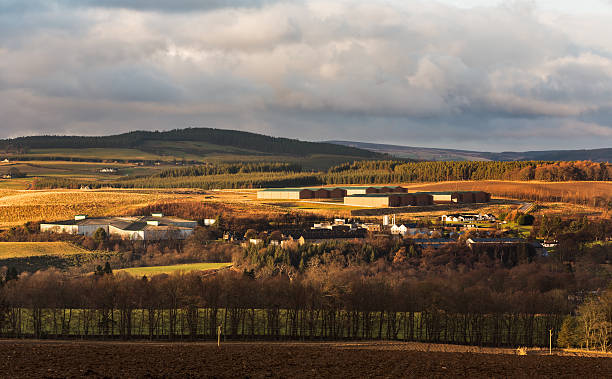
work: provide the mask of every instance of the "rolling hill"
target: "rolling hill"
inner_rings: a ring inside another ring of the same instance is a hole
[[[319,169],[343,162],[354,160],[384,158],[382,154],[358,148],[327,143],[301,141],[296,139],[280,138],[242,131],[207,128],[189,128],[167,131],[138,131],[108,136],[31,136],[0,140],[0,155],[19,160],[41,160],[106,161],[166,161],[182,160],[196,162],[279,161],[301,162],[305,168]]]
[[[585,150],[560,150],[538,151],[512,152],[500,152],[500,153],[450,149],[415,147],[347,141],[326,141],[329,143],[369,150],[377,153],[390,155],[398,158],[409,159],[439,161],[449,161],[453,160],[464,161],[528,161],[532,160],[537,161],[569,161],[588,160],[596,162],[612,162],[612,148],[593,149]]]

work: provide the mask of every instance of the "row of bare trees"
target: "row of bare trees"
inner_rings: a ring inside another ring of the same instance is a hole
[[[496,291],[481,285],[469,285],[469,279],[460,283],[447,280],[417,280],[394,275],[364,276],[346,271],[315,277],[305,276],[291,279],[283,275],[268,278],[256,279],[242,273],[230,272],[209,276],[198,273],[155,276],[149,279],[119,274],[70,278],[57,271],[49,270],[21,276],[4,284],[0,289],[0,332],[3,337],[68,338],[102,338],[199,339],[214,338],[220,325],[226,338],[237,339],[293,339],[302,340],[375,339],[420,341],[499,346],[546,346],[549,329],[559,330],[564,317],[571,309],[564,291],[555,290],[544,293],[531,290],[517,291]]]
[[[596,349],[604,351],[608,351],[612,343],[612,286],[605,291],[592,293],[583,304],[578,307],[576,316],[567,316],[563,323],[559,336],[558,341],[559,346],[568,348],[573,347],[579,347],[589,349]]]

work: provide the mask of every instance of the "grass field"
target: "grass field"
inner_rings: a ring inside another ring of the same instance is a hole
[[[231,263],[195,263],[191,264],[184,264],[167,266],[137,267],[118,270],[115,272],[124,272],[134,276],[138,276],[162,274],[170,274],[179,271],[183,271],[187,272],[192,271],[202,271],[219,269],[231,266]]]
[[[167,159],[171,159],[174,157],[163,157],[160,155],[148,153],[137,149],[129,149],[119,148],[115,149],[105,148],[96,148],[74,149],[64,148],[66,149],[33,149],[23,156],[31,157],[44,156],[52,156],[72,158],[109,159],[151,160]]]
[[[0,242],[0,259],[20,258],[36,256],[64,256],[80,254],[87,254],[88,251],[66,242]]]

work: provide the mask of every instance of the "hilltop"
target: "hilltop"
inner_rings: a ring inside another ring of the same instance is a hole
[[[90,161],[108,160],[125,161],[164,161],[183,160],[196,162],[209,161],[298,161],[306,167],[320,168],[347,161],[364,159],[381,158],[382,154],[358,148],[319,142],[309,142],[293,139],[274,137],[248,132],[208,128],[189,128],[167,131],[139,131],[107,136],[31,136],[0,140],[0,152],[17,159],[60,160],[64,159]]]

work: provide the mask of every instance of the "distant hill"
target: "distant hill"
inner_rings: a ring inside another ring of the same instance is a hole
[[[476,161],[525,161],[536,160],[549,161],[567,161],[588,160],[596,162],[612,162],[612,148],[593,149],[585,150],[561,150],[539,151],[513,152],[503,152],[499,153],[449,149],[417,147],[393,145],[346,141],[326,141],[338,145],[365,149],[382,154],[388,154],[398,158],[409,159],[439,161],[463,160]]]
[[[0,140],[0,153],[12,157],[28,159],[59,159],[64,158],[88,160],[125,160],[130,161],[149,160],[172,160],[205,161],[211,160],[230,161],[287,160],[300,161],[306,167],[318,168],[352,160],[383,158],[384,154],[353,147],[321,142],[307,142],[294,139],[273,137],[249,132],[208,128],[188,128],[168,131],[136,131],[117,135],[92,137],[88,136],[31,136]]]

